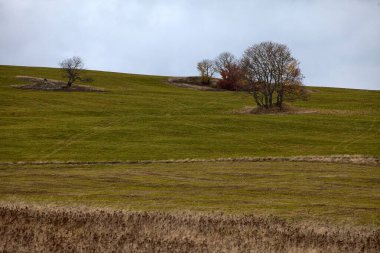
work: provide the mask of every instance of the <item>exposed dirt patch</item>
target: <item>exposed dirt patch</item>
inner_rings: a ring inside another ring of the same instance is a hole
[[[316,110],[303,108],[293,107],[289,105],[283,105],[283,108],[275,107],[267,109],[268,108],[252,107],[248,106],[238,109],[232,111],[233,114],[315,114],[320,113]]]
[[[210,91],[225,91],[222,89],[217,88],[217,80],[212,80],[210,85],[206,85],[202,84],[199,77],[172,77],[168,79],[168,83],[175,86],[183,88],[188,88],[197,90]]]
[[[29,84],[17,85],[13,85],[11,86],[20,89],[40,90],[49,91],[60,91],[75,92],[73,91],[80,92],[102,92],[106,91],[103,88],[99,88],[85,85],[81,85],[75,84],[70,87],[68,87],[66,83],[61,81],[52,79],[40,78],[28,76],[16,76],[17,79],[28,83]]]

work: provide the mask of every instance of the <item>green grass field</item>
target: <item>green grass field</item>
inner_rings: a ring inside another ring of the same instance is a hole
[[[0,66],[0,161],[38,161],[57,160],[94,161],[164,159],[233,157],[250,156],[281,156],[347,154],[380,155],[380,91],[371,91],[327,88],[311,88],[315,91],[307,102],[296,102],[296,106],[318,110],[319,114],[289,115],[237,115],[230,112],[236,109],[253,105],[253,100],[248,94],[229,92],[206,92],[174,87],[166,84],[167,77],[146,76],[104,72],[87,71],[95,79],[94,86],[106,88],[107,93],[79,93],[24,90],[14,89],[11,85],[20,83],[14,76],[25,75],[57,79],[62,79],[59,69],[5,66]]]
[[[167,77],[149,76],[93,71],[86,73],[96,80],[92,85],[106,89],[105,93],[85,92],[58,92],[14,89],[11,85],[22,84],[14,76],[24,75],[62,80],[60,70],[51,68],[0,66],[0,200],[7,202],[33,202],[63,205],[84,205],[142,210],[174,210],[219,211],[234,213],[272,214],[293,219],[309,219],[343,221],[359,224],[380,226],[380,171],[378,166],[328,163],[286,162],[237,162],[165,164],[71,165],[66,164],[44,165],[23,164],[7,165],[3,162],[70,161],[123,161],[204,158],[286,156],[349,154],[380,156],[380,91],[311,87],[312,92],[309,101],[299,101],[292,104],[318,113],[283,115],[245,115],[233,114],[234,110],[253,105],[253,100],[247,93],[201,91],[179,88],[166,83]]]
[[[158,211],[159,210],[176,211],[186,210],[207,212],[216,211],[238,214],[274,215],[297,220],[302,219],[325,220],[380,226],[380,172],[379,167],[359,165],[319,163],[292,162],[231,162],[205,163],[176,164],[122,165],[45,165],[41,166],[31,165],[22,165],[0,166],[0,201],[65,205],[69,206],[82,205],[123,209]]]

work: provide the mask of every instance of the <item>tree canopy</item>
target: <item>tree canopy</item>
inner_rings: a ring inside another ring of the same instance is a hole
[[[63,72],[63,74],[68,80],[67,84],[69,88],[76,80],[77,80],[81,78],[81,74],[84,69],[84,64],[83,60],[79,57],[77,56],[73,56],[75,57],[68,58],[59,63],[60,66]]]
[[[293,57],[289,48],[283,44],[268,41],[253,45],[246,50],[240,59],[236,58],[232,53],[226,52],[221,53],[213,62],[209,61],[203,61],[198,64],[198,69],[201,73],[202,80],[207,80],[208,76],[207,71],[212,68],[219,74],[221,78],[218,83],[218,87],[229,90],[237,90],[250,91],[258,107],[269,108],[276,106],[282,109],[284,100],[293,100],[299,98],[305,98],[305,90],[302,83],[303,76],[300,69],[298,60]]]
[[[268,108],[272,107],[274,104],[281,108],[286,94],[298,92],[302,87],[302,82],[303,76],[299,67],[299,61],[294,58],[286,45],[272,42],[261,42],[250,47],[245,51],[241,60],[241,68],[242,68],[245,80],[250,84],[256,104]]]

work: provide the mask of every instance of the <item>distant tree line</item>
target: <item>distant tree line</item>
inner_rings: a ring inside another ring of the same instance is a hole
[[[302,82],[303,77],[299,65],[299,61],[292,56],[290,50],[286,45],[272,42],[263,42],[254,45],[246,49],[241,58],[239,59],[229,52],[223,52],[214,60],[205,59],[198,63],[197,67],[201,77],[201,82],[206,85],[210,84],[216,72],[221,76],[217,84],[220,88],[234,91],[243,90],[250,91],[258,107],[269,108],[276,106],[282,108],[285,99],[289,100],[305,96],[305,92]]]

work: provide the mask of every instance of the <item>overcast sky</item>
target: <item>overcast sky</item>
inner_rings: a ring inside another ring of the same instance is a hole
[[[60,60],[76,55],[83,58],[88,69],[104,70],[133,73],[167,75],[196,75],[196,63],[204,58],[214,58],[223,51],[229,51],[240,57],[248,46],[264,41],[272,41],[287,44],[301,64],[306,85],[346,87],[370,89],[380,89],[380,0],[106,0],[0,0],[0,64],[11,65],[50,66],[55,68]]]

